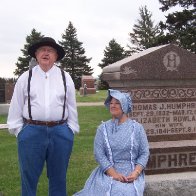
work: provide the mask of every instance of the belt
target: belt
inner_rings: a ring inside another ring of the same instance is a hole
[[[54,121],[40,121],[36,120],[26,119],[24,117],[24,123],[36,125],[49,126],[50,127],[62,124],[66,122],[66,120]]]

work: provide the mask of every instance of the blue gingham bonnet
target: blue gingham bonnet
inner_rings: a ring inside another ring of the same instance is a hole
[[[104,105],[105,105],[108,109],[112,98],[112,97],[116,99],[120,102],[122,110],[125,114],[127,114],[131,112],[132,110],[132,102],[130,94],[128,93],[121,92],[118,90],[109,89],[108,92],[108,96],[105,101]]]

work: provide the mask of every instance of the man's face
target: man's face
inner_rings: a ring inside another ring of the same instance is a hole
[[[58,57],[57,51],[52,47],[48,46],[43,46],[39,48],[36,51],[35,55],[37,60],[39,64],[39,65],[44,66],[52,66],[56,61]]]

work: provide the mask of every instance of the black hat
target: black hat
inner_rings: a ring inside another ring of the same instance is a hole
[[[44,37],[42,38],[37,42],[31,45],[28,49],[28,54],[32,57],[36,58],[35,55],[36,50],[40,47],[45,46],[50,46],[57,50],[57,52],[58,56],[57,61],[61,60],[65,55],[65,51],[64,51],[63,47],[62,47],[58,44],[56,42],[53,38],[49,37]]]

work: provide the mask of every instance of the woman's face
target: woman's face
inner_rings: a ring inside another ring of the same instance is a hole
[[[110,104],[110,112],[113,117],[117,118],[121,116],[122,116],[123,113],[120,102],[116,99],[114,98],[112,98]]]

